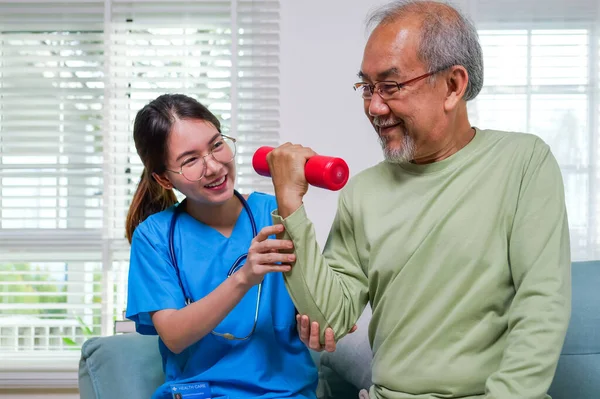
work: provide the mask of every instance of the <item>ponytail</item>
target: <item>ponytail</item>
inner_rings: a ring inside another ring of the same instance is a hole
[[[126,220],[126,237],[131,244],[133,234],[136,227],[148,217],[153,214],[164,210],[175,204],[177,200],[173,190],[167,190],[155,181],[151,174],[150,175],[144,167],[141,177],[140,182],[137,188],[129,208]]]

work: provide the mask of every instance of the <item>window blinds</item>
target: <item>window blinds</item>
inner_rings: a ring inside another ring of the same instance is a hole
[[[56,3],[44,2],[0,2],[0,335],[0,351],[65,349],[67,340],[83,336],[79,320],[99,332],[101,305],[99,298],[102,267],[101,239],[102,215],[102,171],[103,35],[104,4],[100,1]]]
[[[163,93],[183,93],[197,98],[222,120],[223,131],[239,139],[237,188],[243,192],[272,190],[270,180],[256,176],[249,166],[252,153],[259,145],[277,145],[279,124],[279,4],[277,0],[197,1],[115,0],[19,1],[0,0],[0,229],[0,353],[18,355],[28,351],[52,351],[69,349],[91,335],[112,333],[114,320],[121,318],[125,306],[129,246],[124,237],[124,219],[143,167],[134,148],[131,131],[136,112],[150,100]]]

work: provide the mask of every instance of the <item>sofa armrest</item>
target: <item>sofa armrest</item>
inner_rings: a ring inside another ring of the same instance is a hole
[[[92,338],[86,341],[82,347],[79,371],[79,387],[81,399],[112,399],[117,398],[140,399],[148,399],[163,382],[165,378],[162,368],[162,360],[158,347],[158,336],[144,336],[136,333],[129,334]]]

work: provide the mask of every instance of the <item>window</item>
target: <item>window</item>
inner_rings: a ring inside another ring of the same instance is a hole
[[[600,215],[598,190],[600,186],[599,163],[600,110],[598,101],[600,73],[598,67],[600,60],[598,54],[600,43],[597,30],[592,23],[569,26],[562,24],[538,25],[530,23],[523,26],[508,27],[497,23],[498,28],[482,29],[479,33],[484,55],[485,85],[480,95],[468,107],[474,125],[512,131],[530,132],[539,136],[550,146],[562,170],[565,187],[571,238],[573,260],[599,259],[600,253]]]
[[[115,319],[121,318],[125,305],[129,246],[124,236],[124,218],[143,168],[133,145],[131,130],[136,111],[161,93],[177,92],[195,96],[221,119],[225,132],[239,139],[237,189],[271,191],[270,181],[255,175],[249,163],[257,146],[278,144],[279,114],[279,3],[275,0],[248,0],[176,1],[126,0],[0,1],[0,356],[4,358],[74,349],[89,336],[112,333]]]

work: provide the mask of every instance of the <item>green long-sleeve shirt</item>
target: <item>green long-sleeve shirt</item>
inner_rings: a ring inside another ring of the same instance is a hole
[[[298,310],[324,326],[332,326],[338,340],[352,327],[369,301],[374,311],[368,333],[373,352],[371,397],[396,399],[467,398],[506,399],[544,399],[554,374],[570,317],[570,246],[562,178],[557,162],[544,142],[533,135],[477,130],[474,139],[457,153],[442,161],[426,165],[381,163],[356,175],[341,192],[336,216],[323,253],[317,244],[314,228],[302,207],[284,220],[274,213],[274,223],[284,223],[287,234],[294,242],[297,259],[292,271],[285,275],[286,285]]]

